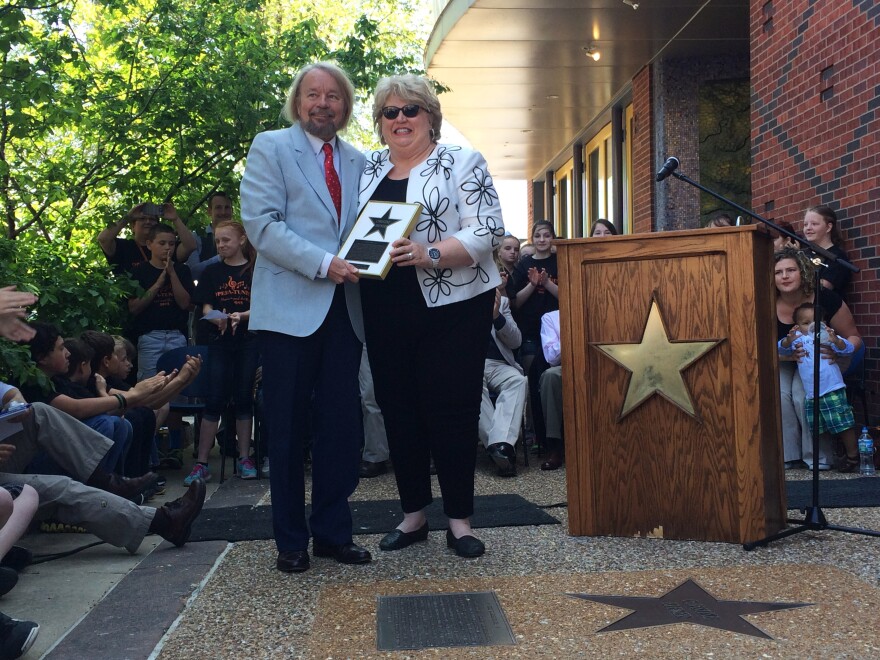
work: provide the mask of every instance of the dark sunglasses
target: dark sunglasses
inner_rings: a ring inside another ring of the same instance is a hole
[[[401,111],[402,111],[405,117],[410,118],[416,117],[420,110],[425,110],[426,113],[431,111],[416,104],[408,104],[401,108],[396,106],[386,106],[381,109],[382,115],[387,119],[392,120],[396,119]]]

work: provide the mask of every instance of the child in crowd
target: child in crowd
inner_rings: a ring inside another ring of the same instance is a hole
[[[511,235],[507,235],[502,240],[501,244],[496,250],[495,257],[502,280],[502,288],[503,294],[510,299],[511,293],[509,289],[513,272],[519,260],[520,250],[520,240]]]
[[[555,234],[552,224],[547,221],[539,221],[534,224],[531,237],[536,253],[532,256],[523,256],[515,268],[510,289],[514,295],[511,299],[515,319],[522,333],[522,343],[520,349],[520,363],[527,374],[533,358],[540,349],[540,330],[541,318],[544,314],[558,309],[558,286],[557,258],[551,249]]]
[[[244,228],[239,222],[223,221],[214,228],[215,242],[220,261],[205,268],[196,291],[196,300],[203,305],[203,323],[211,323],[212,331],[209,339],[210,355],[207,368],[208,372],[209,391],[200,431],[197,462],[184,482],[186,486],[196,479],[210,480],[211,476],[208,466],[208,456],[218,430],[221,415],[231,398],[235,411],[235,428],[238,441],[238,473],[243,480],[256,478],[256,468],[250,456],[253,421],[254,382],[259,359],[256,335],[248,330],[252,274],[255,254],[247,239]]]
[[[795,323],[788,335],[778,342],[780,355],[799,354],[798,369],[806,395],[805,409],[809,427],[813,426],[814,362],[819,359],[819,433],[827,432],[838,436],[846,451],[846,457],[840,472],[851,472],[860,468],[853,411],[846,397],[846,389],[839,365],[821,358],[821,353],[814,345],[813,325],[815,321],[815,309],[812,303],[804,303],[794,310]],[[820,340],[823,346],[830,346],[836,355],[852,355],[855,347],[845,338],[837,335],[833,329],[823,324]]]
[[[589,235],[591,237],[601,237],[618,235],[618,232],[614,224],[607,220],[599,218],[592,224]]]
[[[130,299],[128,303],[129,310],[134,317],[133,324],[138,338],[138,381],[156,374],[156,364],[160,356],[171,349],[186,346],[188,321],[194,284],[188,266],[173,262],[171,257],[176,245],[176,235],[170,225],[158,224],[151,229],[147,243],[150,253],[149,261],[141,264],[133,270],[132,276],[145,291],[144,296]]]

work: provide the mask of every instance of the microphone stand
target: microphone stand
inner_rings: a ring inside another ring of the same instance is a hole
[[[819,302],[820,282],[820,261],[814,271],[814,325],[813,348],[814,354],[813,377],[813,396],[812,449],[813,453],[811,505],[801,510],[805,514],[803,519],[787,518],[786,522],[796,525],[761,539],[743,544],[743,549],[748,551],[765,546],[774,541],[806,531],[818,531],[829,530],[880,537],[880,532],[871,530],[829,524],[819,504],[819,427],[820,417],[819,402],[820,362],[821,358],[819,354],[820,334],[823,316]],[[829,263],[837,262],[852,272],[859,272],[859,268],[847,261],[839,258],[829,251],[722,196],[677,171],[678,159],[671,157],[657,176],[658,181],[671,175],[693,186],[765,225],[775,231],[792,239],[802,246],[821,256]]]

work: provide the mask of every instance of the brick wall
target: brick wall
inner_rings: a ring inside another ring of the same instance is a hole
[[[654,121],[653,111],[651,70],[647,66],[632,79],[633,109],[632,145],[633,193],[633,208],[632,229],[633,233],[651,232],[653,225],[654,194],[655,188],[653,177],[654,167],[653,125]]]
[[[798,230],[806,207],[827,203],[837,211],[850,259],[863,270],[855,276],[847,298],[867,347],[868,388],[874,424],[880,414],[878,359],[878,336],[880,332],[880,258],[877,248],[880,237],[880,155],[880,35],[880,0],[770,0],[751,1],[752,166],[753,207],[770,218],[789,220]]]

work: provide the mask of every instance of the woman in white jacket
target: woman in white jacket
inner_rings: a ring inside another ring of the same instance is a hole
[[[477,152],[463,147],[438,143],[442,115],[436,94],[425,79],[411,74],[382,79],[376,89],[373,108],[374,123],[385,149],[368,154],[358,196],[362,207],[369,200],[419,202],[424,209],[410,237],[394,241],[391,254],[394,265],[384,281],[361,281],[366,339],[377,399],[383,413],[404,517],[403,522],[379,544],[383,550],[397,550],[427,539],[428,529],[424,509],[431,501],[430,461],[433,456],[449,525],[446,544],[462,557],[478,557],[486,548],[473,534],[469,520],[473,512],[474,474],[486,339],[491,331],[494,290],[501,280],[492,257],[504,234],[500,205],[484,158]]]

